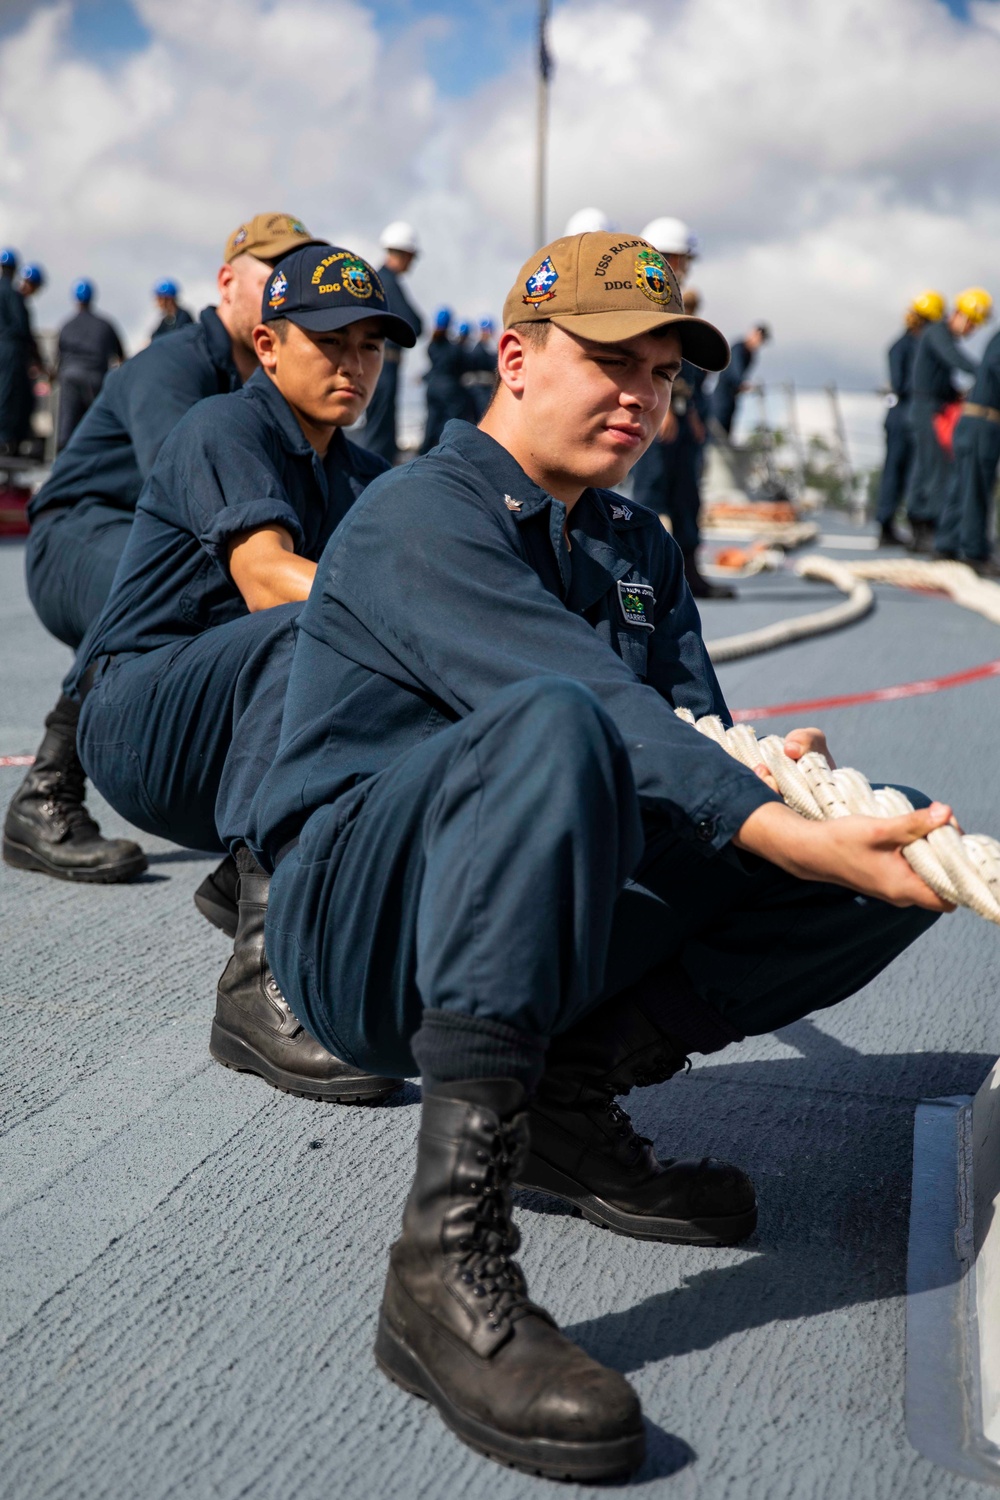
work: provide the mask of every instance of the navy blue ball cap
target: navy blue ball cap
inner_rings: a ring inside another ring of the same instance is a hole
[[[285,318],[310,332],[331,332],[367,318],[377,318],[381,325],[379,332],[403,347],[414,347],[416,337],[409,323],[390,311],[383,286],[375,270],[362,258],[348,249],[326,244],[310,244],[285,255],[270,274],[263,294],[261,320],[265,323]]]

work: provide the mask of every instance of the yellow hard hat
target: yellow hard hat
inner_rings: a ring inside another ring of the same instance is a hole
[[[938,321],[943,317],[945,309],[945,302],[943,296],[935,290],[927,289],[914,298],[911,307],[912,311],[927,321],[932,322]]]
[[[973,325],[978,325],[986,321],[992,315],[993,299],[987,291],[980,287],[972,287],[962,291],[956,298],[956,310],[964,315]]]

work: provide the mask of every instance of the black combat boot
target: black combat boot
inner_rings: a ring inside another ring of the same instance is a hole
[[[217,868],[206,876],[195,892],[193,899],[198,910],[210,923],[220,929],[233,941],[236,937],[238,918],[238,882],[239,876],[235,860],[231,855],[227,855]]]
[[[907,550],[918,555],[930,555],[934,549],[935,523],[931,521],[911,519],[910,524],[912,536]]]
[[[264,926],[270,880],[245,847],[236,856],[239,873],[239,914],[234,951],[220,980],[217,993],[217,1009],[211,1032],[210,1053],[217,1061],[235,1070],[253,1072],[277,1089],[321,1102],[354,1103],[379,1103],[400,1087],[401,1080],[370,1075],[328,1053],[303,1027],[291,1011],[269,967],[264,949]]]
[[[42,872],[61,879],[93,883],[118,883],[133,880],[147,869],[147,859],[139,845],[127,839],[105,839],[85,806],[85,773],[76,751],[76,731],[81,706],[63,695],[46,720],[46,734],[36,754],[35,761],[10,804],[4,825],[3,858],[10,866]]]
[[[529,1300],[523,1273],[512,1257],[520,1241],[510,1216],[510,1183],[528,1143],[528,1118],[522,1084],[502,1078],[425,1086],[415,1176],[404,1212],[402,1234],[392,1247],[375,1348],[377,1363],[399,1386],[430,1401],[453,1431],[470,1446],[499,1462],[545,1476],[584,1482],[622,1477],[637,1469],[645,1455],[640,1403],[624,1377],[599,1365],[562,1334],[547,1313]]]
[[[902,534],[897,531],[892,521],[881,523],[878,543],[880,547],[898,547],[905,548],[908,544]]]
[[[615,1099],[632,1088],[664,1082],[689,1063],[682,1048],[631,1000],[615,996],[550,1044],[544,1075],[530,1110],[531,1150],[517,1178],[518,1186],[545,1191],[576,1207],[588,1220],[634,1238],[706,1245],[738,1243],[756,1227],[757,1209],[753,1184],[738,1168],[712,1158],[659,1161],[648,1138],[639,1136]]]

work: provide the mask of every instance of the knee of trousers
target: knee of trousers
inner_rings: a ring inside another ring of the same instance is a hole
[[[596,759],[607,760],[627,775],[631,786],[630,766],[623,740],[613,719],[590,689],[575,680],[557,676],[527,678],[500,691],[479,710],[484,736],[497,729],[503,739],[516,740],[533,759],[533,770],[540,779],[556,778],[563,780],[584,772]]]
[[[25,578],[28,595],[36,614],[48,631],[74,649],[80,642],[67,640],[68,627],[63,598],[65,578],[58,576],[58,565],[53,563],[55,544],[53,529],[57,522],[57,513],[44,512],[31,526],[25,549]]]
[[[640,812],[630,759],[617,725],[595,695],[581,683],[569,678],[550,676],[528,679],[503,689],[467,720],[478,771],[500,799],[511,819],[552,845],[568,835],[572,839],[596,837],[607,845],[607,855],[615,845],[614,865],[623,880],[641,855],[643,838]],[[436,810],[442,812],[453,800],[449,776]]]

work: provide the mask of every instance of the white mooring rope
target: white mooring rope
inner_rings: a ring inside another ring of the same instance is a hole
[[[845,566],[853,577],[902,587],[933,590],[944,593],[961,606],[977,612],[1000,626],[1000,585],[981,577],[968,565],[960,562],[922,561],[916,559],[872,560],[851,561]],[[813,562],[812,556],[801,560],[800,568]]]
[[[845,601],[825,609],[750,631],[706,643],[711,660],[715,663],[722,663],[789,644],[801,639],[841,628],[867,615],[874,606],[874,596],[869,585],[845,565],[820,555],[811,555],[795,563],[795,571],[803,577],[831,583],[847,596]]]
[[[710,715],[696,721],[689,710],[680,708],[675,713],[752,770],[763,763],[771,773],[785,802],[795,811],[814,821],[858,814],[892,818],[915,810],[907,797],[895,788],[874,789],[859,771],[846,768],[831,769],[824,755],[811,751],[795,762],[785,754],[783,739],[772,734],[759,741],[751,726],[742,724],[727,729],[720,718]],[[969,908],[988,920],[1000,925],[1000,842],[986,835],[963,835],[949,825],[934,830],[901,850],[910,865],[933,891],[947,901]]]

